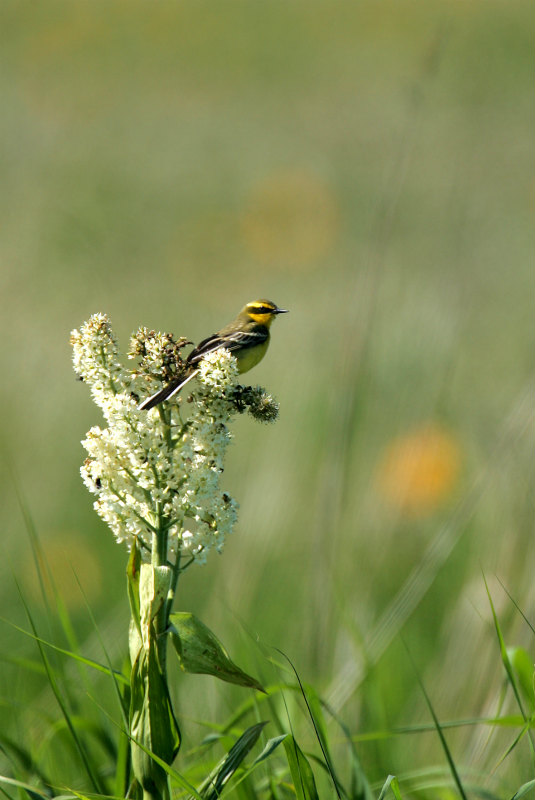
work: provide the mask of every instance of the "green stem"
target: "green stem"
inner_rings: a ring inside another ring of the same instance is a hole
[[[173,448],[169,415],[164,409],[163,404],[159,404],[158,408],[160,419],[164,428],[166,443],[171,452]]]
[[[178,748],[180,737],[178,726],[174,717],[168,692],[166,669],[168,613],[169,596],[164,597],[159,608],[153,610],[154,615],[149,626],[150,643],[147,652],[141,651],[132,669],[132,694],[130,720],[130,731],[132,735],[132,768],[142,789],[142,800],[170,800],[166,776],[162,768],[150,758],[146,752],[141,752],[147,746],[169,763]],[[154,570],[165,566],[168,571],[167,552],[168,536],[160,506],[158,510],[158,525],[152,534],[151,564]],[[164,713],[163,724],[158,723],[158,715]],[[134,741],[135,736],[139,738],[142,747]],[[161,726],[167,724],[167,730]]]
[[[162,604],[155,617],[154,624],[157,640],[157,646],[161,669],[164,676],[166,675],[166,667],[167,637],[165,632],[167,628],[168,622],[167,599]],[[152,557],[151,562],[154,567],[163,566],[167,566],[167,552],[168,536],[166,528],[162,523],[162,518],[159,512],[159,523],[158,530],[154,531],[152,537]]]
[[[151,561],[153,567],[156,567],[160,565],[160,562],[158,558],[159,550],[159,531],[153,529],[152,534]]]
[[[171,582],[166,605],[166,627],[168,626],[170,613],[171,613],[176,591],[178,581],[180,574],[181,556],[180,549],[177,554],[175,562],[173,566],[173,570]]]

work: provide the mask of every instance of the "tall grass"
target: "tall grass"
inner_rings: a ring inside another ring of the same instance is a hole
[[[535,716],[531,658],[523,648],[507,648],[490,591],[485,583],[496,635],[495,658],[503,664],[504,690],[499,712],[490,717],[441,721],[419,674],[415,658],[406,644],[406,656],[415,672],[431,721],[426,725],[366,732],[365,737],[355,735],[313,686],[305,685],[294,665],[282,651],[248,642],[256,652],[259,673],[277,675],[277,682],[250,690],[226,720],[205,720],[201,725],[202,737],[186,742],[175,768],[140,744],[168,775],[173,797],[193,797],[213,800],[221,796],[256,798],[296,797],[305,800],[328,796],[358,800],[443,796],[478,797],[500,800],[504,796],[498,780],[494,789],[483,769],[478,776],[477,765],[464,764],[462,754],[455,754],[448,743],[448,730],[464,727],[488,731],[489,738],[497,726],[509,732],[509,744],[494,767],[497,771],[504,762],[518,757],[518,749],[523,747],[535,767],[535,751],[532,732]],[[19,598],[27,617],[26,629],[3,618],[2,623],[34,643],[37,655],[23,660],[4,652],[4,660],[26,676],[40,675],[43,695],[54,702],[46,712],[37,698],[24,710],[5,691],[2,700],[6,718],[12,716],[12,733],[5,728],[0,734],[3,767],[0,780],[5,797],[134,797],[129,753],[131,736],[128,723],[129,668],[115,667],[89,605],[86,609],[100,646],[101,660],[85,657],[73,633],[73,625],[28,511],[23,509],[34,556],[42,574],[41,593],[46,612],[41,624],[47,627],[49,638],[40,634],[33,613],[19,587]],[[433,729],[444,754],[440,762],[415,770],[408,763],[400,775],[386,775],[382,785],[368,777],[358,754],[362,741],[391,741],[396,737],[406,737]],[[518,787],[513,800],[529,796],[535,786],[533,779]],[[504,713],[507,692],[512,696],[518,713]],[[516,609],[534,634],[535,630],[520,609]],[[199,682],[214,679],[199,675]],[[178,679],[178,698],[183,689]],[[298,742],[307,741],[305,750]]]

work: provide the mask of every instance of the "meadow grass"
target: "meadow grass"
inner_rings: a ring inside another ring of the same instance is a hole
[[[500,788],[489,789],[487,776],[467,768],[448,746],[448,731],[463,727],[487,730],[490,737],[495,726],[509,731],[509,747],[501,754],[500,763],[516,757],[518,748],[526,745],[535,764],[532,730],[535,712],[531,660],[525,650],[506,648],[499,620],[489,591],[496,636],[496,658],[501,657],[506,687],[515,700],[516,713],[498,713],[493,717],[440,721],[408,647],[407,652],[432,721],[426,725],[370,732],[356,737],[312,686],[303,683],[296,669],[283,652],[265,647],[258,651],[263,661],[278,674],[280,682],[251,691],[226,720],[207,720],[200,724],[205,734],[198,742],[187,741],[176,766],[170,766],[141,745],[169,776],[172,797],[212,799],[222,796],[249,798],[298,798],[302,800],[329,797],[363,800],[422,797],[503,798]],[[3,763],[2,792],[6,797],[118,798],[133,797],[131,765],[129,756],[128,709],[123,702],[129,693],[129,669],[115,668],[90,609],[86,608],[102,650],[101,662],[86,657],[73,637],[73,628],[60,591],[52,579],[43,594],[49,630],[62,644],[40,637],[32,612],[21,591],[20,598],[29,622],[26,629],[2,620],[35,644],[38,655],[27,659],[4,657],[19,671],[45,678],[45,693],[55,700],[55,708],[46,713],[35,704],[22,710],[6,695],[3,699],[4,710],[17,714],[18,737],[0,732]],[[411,736],[431,730],[441,744],[443,759],[422,769],[406,768],[399,776],[387,775],[383,783],[369,781],[358,754],[361,742]],[[33,527],[30,532],[34,555],[45,573],[49,565]],[[510,800],[531,796],[535,784],[532,779],[519,787]],[[298,743],[298,735],[310,741],[305,752]]]

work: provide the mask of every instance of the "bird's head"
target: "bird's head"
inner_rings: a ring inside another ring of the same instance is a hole
[[[276,304],[268,300],[262,299],[247,303],[242,310],[241,314],[251,320],[258,324],[269,326],[277,314],[286,313],[288,310],[279,308]]]

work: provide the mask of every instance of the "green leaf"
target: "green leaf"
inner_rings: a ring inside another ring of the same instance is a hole
[[[287,738],[288,734],[283,734],[276,737],[269,739],[262,751],[253,763],[252,768],[258,764],[270,756],[279,745]]]
[[[141,631],[141,635],[146,647],[146,633],[149,622],[157,615],[167,599],[170,587],[172,574],[170,567],[161,565],[157,566],[142,563],[140,567],[139,574],[139,607]]]
[[[248,767],[243,769],[239,777],[234,784],[233,790],[238,796],[238,786],[248,779],[258,766],[261,763],[271,756],[281,743],[286,739],[289,734],[283,734],[268,740],[268,741],[262,751]],[[248,791],[244,790],[243,793],[240,793],[240,797],[249,797]],[[272,799],[275,800],[275,794]]]
[[[402,800],[399,788],[398,782],[395,776],[389,775],[384,785],[383,786],[380,794],[378,800],[383,800],[386,798],[387,792],[389,788],[394,796],[395,800]]]
[[[167,764],[171,764],[177,754],[180,744],[180,732],[174,715],[165,677],[162,672],[155,644],[156,636],[153,626],[150,625],[149,651],[142,647],[132,668],[131,679],[130,725],[132,741],[132,768],[137,779],[146,791],[162,791],[167,784],[167,772],[146,752],[145,748],[155,754]],[[139,747],[138,742],[144,747]]]
[[[534,695],[534,674],[533,663],[529,655],[525,649],[518,647],[507,648],[507,654],[512,667],[518,679],[520,688],[532,712],[535,708]]]
[[[237,741],[228,753],[219,763],[204,782],[199,789],[200,794],[204,800],[217,800],[220,796],[224,786],[232,776],[245,757],[256,743],[264,727],[268,723],[262,722],[247,729]]]
[[[237,667],[230,659],[223,645],[208,627],[192,614],[188,612],[178,612],[170,615],[170,633],[182,670],[189,673],[213,675],[224,681],[265,692],[260,683]]]
[[[516,680],[516,677],[511,664],[499,622],[488,586],[484,577],[485,586],[493,618],[495,629],[499,643],[502,660],[507,676],[519,708],[525,722],[527,722],[527,716],[524,710]]]
[[[297,800],[319,800],[313,773],[308,760],[300,749],[294,737],[289,735],[284,741],[284,745],[291,774],[296,793]]]
[[[44,800],[48,800],[50,796],[49,792],[45,792],[38,789],[28,784],[18,780],[11,778],[7,776],[0,775],[0,783],[4,783],[27,791],[30,797],[40,798],[44,798]]]
[[[519,800],[527,795],[527,794],[532,792],[535,788],[535,779],[522,785],[511,799],[512,800]]]

